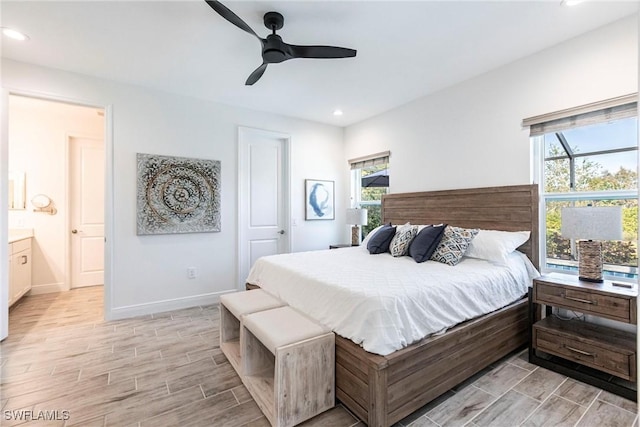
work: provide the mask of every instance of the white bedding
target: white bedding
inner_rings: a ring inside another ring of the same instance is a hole
[[[418,264],[408,256],[395,258],[388,254],[370,255],[364,246],[357,247],[269,256],[257,259],[246,281],[256,285],[332,329],[336,333],[361,345],[366,351],[382,355],[389,354],[429,335],[443,331],[459,323],[499,309],[521,298],[538,273],[523,253],[515,252],[509,256],[507,266],[494,264],[484,260],[465,258],[455,267],[432,261]]]

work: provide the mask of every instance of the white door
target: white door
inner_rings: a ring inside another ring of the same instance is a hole
[[[289,252],[290,244],[288,217],[289,202],[288,159],[289,135],[241,127],[239,131],[239,263],[238,287],[243,288],[251,266],[259,257]]]
[[[70,149],[70,197],[71,253],[71,288],[104,284],[104,145],[102,140],[88,138],[70,137],[69,141]]]

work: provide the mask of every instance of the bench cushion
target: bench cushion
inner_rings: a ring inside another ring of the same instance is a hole
[[[247,315],[243,317],[243,324],[271,353],[275,354],[275,350],[280,347],[329,333],[329,329],[317,323],[289,306],[282,307]]]
[[[225,294],[220,296],[220,301],[238,320],[243,314],[253,313],[278,307],[284,306],[285,303],[261,289],[252,290]]]

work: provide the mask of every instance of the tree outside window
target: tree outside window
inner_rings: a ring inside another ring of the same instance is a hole
[[[363,236],[366,236],[370,231],[382,224],[382,217],[381,204],[382,196],[388,193],[389,185],[389,169],[388,164],[383,164],[360,169],[360,194],[359,207],[368,209],[368,224],[363,227]]]

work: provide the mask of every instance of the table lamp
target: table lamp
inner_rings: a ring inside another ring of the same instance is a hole
[[[367,209],[351,208],[347,209],[346,218],[346,223],[352,225],[351,242],[352,246],[358,246],[360,243],[360,225],[367,225],[368,221],[367,213]]]
[[[578,240],[579,279],[591,282],[603,282],[602,268],[603,264],[602,249],[602,240],[622,240],[622,211],[620,206],[604,207],[591,207],[569,207],[561,209],[561,237]]]

